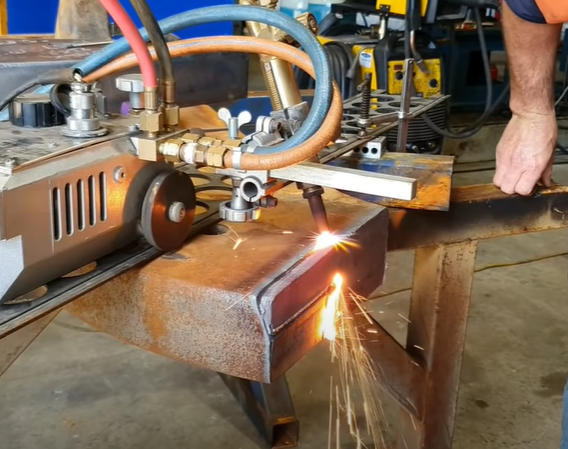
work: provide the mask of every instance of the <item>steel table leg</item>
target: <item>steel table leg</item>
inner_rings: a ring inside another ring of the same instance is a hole
[[[425,370],[422,397],[422,409],[421,418],[418,422],[414,417],[406,418],[401,433],[405,440],[398,446],[407,449],[450,449],[452,444],[464,346],[477,246],[477,242],[470,241],[451,245],[422,248],[416,250],[413,283],[406,350]]]
[[[281,449],[297,447],[299,440],[299,422],[296,416],[286,378],[282,376],[272,384],[261,383],[218,373],[268,444],[271,449]]]

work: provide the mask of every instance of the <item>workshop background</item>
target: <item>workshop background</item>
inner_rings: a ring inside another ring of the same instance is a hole
[[[8,30],[10,34],[50,34],[54,33],[59,0],[7,0],[8,19]],[[158,20],[185,11],[193,4],[197,7],[202,7],[226,4],[233,4],[232,0],[167,1],[156,0],[147,1]],[[233,33],[232,23],[219,23],[217,24],[205,25],[188,29],[176,34],[182,38],[218,35],[228,35]],[[141,22],[136,16],[131,5],[128,1],[121,1],[122,4],[137,25],[141,27]],[[41,14],[30,14],[30,11],[37,11],[41,9]]]
[[[191,367],[120,342],[91,328],[63,312],[3,376],[0,385],[0,449],[42,448],[169,449],[184,447],[200,449],[254,449],[261,443],[254,429],[216,373]],[[568,373],[568,335],[567,230],[502,238],[480,242],[462,375],[454,449],[545,449],[559,447],[562,396]],[[302,447],[308,449],[327,448],[330,374],[336,376],[326,341],[295,366],[287,376],[301,425]],[[405,334],[412,277],[413,251],[389,254],[387,279],[373,308],[383,325],[401,340]],[[58,0],[8,0],[9,32],[19,34],[53,33]],[[490,159],[503,125],[487,127],[475,140],[458,146],[464,161],[479,164]],[[149,4],[159,19],[185,10],[191,2],[150,0]],[[218,24],[193,28],[178,35],[186,37],[232,33],[232,24]],[[458,173],[454,178],[455,186],[491,182],[492,171]],[[264,85],[260,73],[251,62],[250,87],[260,89]],[[568,184],[568,165],[557,165],[554,174],[556,182]],[[195,2],[202,6],[231,3],[211,0]],[[565,145],[568,141],[564,130],[559,141]],[[41,7],[42,14],[28,14]],[[356,449],[347,442],[342,448]]]

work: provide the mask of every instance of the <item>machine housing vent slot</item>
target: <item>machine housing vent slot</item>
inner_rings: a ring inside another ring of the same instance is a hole
[[[107,176],[105,172],[101,172],[97,175],[91,175],[84,179],[80,178],[64,184],[63,188],[57,187],[53,188],[51,194],[53,239],[59,242],[64,236],[71,237],[78,231],[85,231],[89,226],[93,227],[98,223],[104,223],[108,218]]]

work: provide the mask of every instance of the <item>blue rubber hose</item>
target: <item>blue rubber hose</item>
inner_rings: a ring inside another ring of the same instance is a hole
[[[231,5],[223,5],[196,9],[172,16],[159,22],[160,28],[165,35],[193,26],[219,22],[250,21],[262,23],[275,27],[287,33],[295,39],[312,60],[317,78],[312,106],[307,118],[299,130],[289,139],[283,143],[272,147],[258,147],[254,149],[254,154],[274,154],[289,150],[298,146],[317,133],[325,119],[331,103],[332,93],[332,77],[330,67],[326,53],[315,36],[300,23],[282,13],[255,6]],[[128,43],[124,38],[109,45],[99,52],[95,53],[76,65],[75,69],[85,76],[96,70],[130,50]],[[147,41],[149,37],[145,29],[141,29],[142,38]]]

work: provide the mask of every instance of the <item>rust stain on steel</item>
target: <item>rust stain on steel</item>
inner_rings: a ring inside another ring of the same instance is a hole
[[[118,278],[77,300],[68,307],[71,312],[98,329],[125,341],[156,353],[199,366],[239,377],[269,382],[281,375],[320,341],[321,297],[337,270],[341,269],[350,281],[350,286],[359,293],[368,294],[381,284],[384,276],[388,214],[386,209],[333,191],[325,192],[326,204],[332,229],[361,241],[360,247],[346,251],[331,249],[313,254],[315,227],[306,201],[293,185],[279,192],[280,205],[275,209],[264,211],[259,222],[243,224],[220,223],[227,233],[212,235],[200,234],[175,254],[164,256]],[[235,249],[235,242],[238,238],[242,242]]]
[[[448,212],[390,209],[389,250],[401,250],[443,244],[455,243],[470,240],[479,240],[511,235],[564,228],[568,226],[568,187],[560,186],[540,190],[530,197],[505,195],[491,184],[452,188],[450,208]]]

